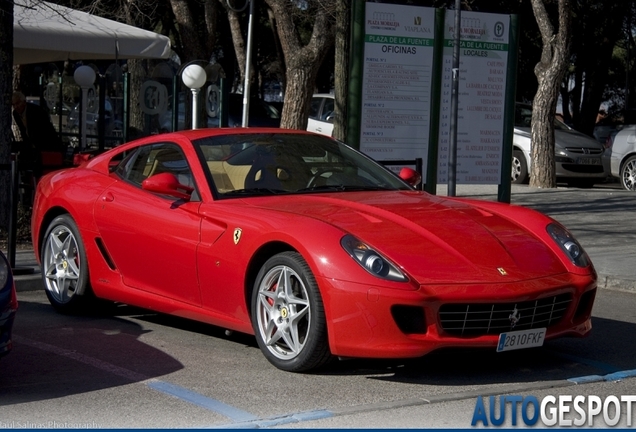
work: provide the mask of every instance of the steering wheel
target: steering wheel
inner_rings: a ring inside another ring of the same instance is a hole
[[[342,173],[344,169],[340,168],[329,167],[329,168],[318,169],[318,170],[310,179],[307,184],[306,188],[311,188],[316,186],[316,181],[325,174],[328,173],[334,174],[335,173]]]

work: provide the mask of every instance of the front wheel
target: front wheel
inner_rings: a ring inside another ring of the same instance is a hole
[[[523,152],[519,150],[514,150],[513,153],[511,179],[512,184],[522,184],[528,182],[528,170],[526,161],[525,156]]]
[[[69,313],[76,313],[81,311],[81,306],[91,295],[88,279],[88,268],[84,246],[77,227],[70,215],[61,215],[53,220],[47,229],[41,253],[42,265],[42,276],[46,294],[52,306],[60,312]]]
[[[327,336],[326,321],[323,305],[317,283],[309,267],[302,257],[297,252],[285,252],[274,256],[265,263],[258,274],[251,299],[252,322],[258,344],[265,356],[273,365],[282,370],[294,372],[301,372],[320,367],[330,359]]]
[[[636,191],[636,156],[631,156],[626,160],[621,168],[620,173],[621,184],[624,189],[632,191]]]

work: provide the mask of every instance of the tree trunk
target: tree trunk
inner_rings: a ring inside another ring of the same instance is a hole
[[[129,59],[127,63],[129,75],[130,99],[129,115],[130,117],[130,127],[128,131],[128,136],[129,140],[135,139],[144,135],[145,121],[140,102],[140,91],[147,75],[144,65],[144,60],[138,59]]]
[[[554,120],[560,85],[568,65],[571,16],[571,7],[570,0],[558,0],[558,31],[555,31],[545,7],[544,0],[531,0],[535,17],[540,30],[543,44],[541,58],[534,71],[538,81],[538,89],[533,101],[533,113],[531,129],[532,153],[532,163],[530,181],[530,186],[545,188],[556,188],[554,129]]]
[[[286,0],[265,0],[272,10],[277,20],[276,24],[282,50],[285,57],[287,83],[285,89],[285,101],[281,118],[281,127],[292,129],[306,129],[308,112],[317,74],[321,64],[328,50],[334,42],[334,35],[333,26],[326,9],[320,8],[316,10],[313,21],[313,30],[308,43],[303,45],[291,15],[290,2]]]
[[[234,47],[235,54],[238,65],[240,78],[239,81],[241,86],[244,82],[245,76],[246,54],[246,43],[240,25],[240,18],[238,13],[228,8],[227,14]]]
[[[271,8],[267,8],[268,18],[269,23],[273,33],[273,37],[275,42],[276,52],[276,57],[280,65],[280,69],[284,71],[285,69],[285,62],[284,55],[281,49],[281,45],[277,30],[276,20],[273,12]],[[281,82],[282,88],[286,88],[286,77],[284,73],[279,73]]]
[[[12,95],[13,55],[13,20],[14,6],[13,1],[2,1],[0,4],[0,163],[5,169],[10,164],[10,156],[12,111],[11,99]],[[0,228],[6,233],[8,232],[11,175],[9,170],[0,168]]]
[[[347,115],[349,52],[350,18],[350,6],[348,0],[337,0],[336,20],[334,84],[335,112],[333,137],[346,143],[347,137]]]
[[[198,34],[196,24],[191,7],[187,0],[170,0],[170,4],[179,30],[180,38],[182,43],[179,52],[183,64],[193,60],[208,60],[210,53],[206,53],[205,44],[205,39]]]
[[[217,40],[216,36],[218,15],[218,3],[211,0],[204,3],[204,16],[206,35],[204,47],[209,58],[214,51],[216,44]]]

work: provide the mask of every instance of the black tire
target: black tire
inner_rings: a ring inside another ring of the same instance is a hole
[[[512,165],[511,176],[511,182],[514,184],[523,184],[528,182],[528,169],[526,160],[524,155],[522,151],[518,150],[514,150],[513,153]]]
[[[631,156],[622,164],[620,172],[620,179],[621,185],[625,190],[636,191],[636,156]]]
[[[88,267],[84,245],[74,220],[68,215],[60,215],[50,223],[45,235],[41,250],[42,278],[46,294],[52,306],[57,310],[63,313],[79,313],[84,311],[88,301],[93,299],[92,291],[89,284]]]
[[[284,252],[270,258],[259,271],[251,297],[252,323],[258,345],[266,358],[279,369],[292,372],[302,372],[318,368],[330,360],[325,313],[317,283],[309,267],[302,257],[297,252]]]

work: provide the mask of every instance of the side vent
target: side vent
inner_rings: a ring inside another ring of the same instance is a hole
[[[103,258],[111,270],[115,270],[117,269],[115,264],[110,256],[107,251],[101,239],[102,238],[97,238],[96,237],[95,242]]]

